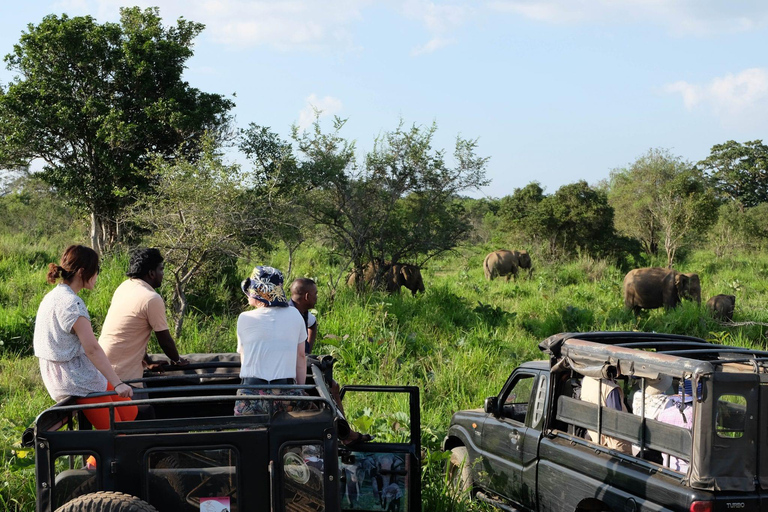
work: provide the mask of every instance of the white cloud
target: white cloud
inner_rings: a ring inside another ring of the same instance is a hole
[[[454,43],[454,39],[445,39],[437,37],[427,42],[426,44],[413,48],[410,55],[415,56],[431,53],[439,49],[450,45]]]
[[[413,55],[428,53],[453,43],[452,33],[462,26],[475,10],[475,4],[467,0],[452,0],[451,4],[427,0],[132,0],[131,4],[143,8],[158,6],[165,23],[170,24],[180,17],[207,25],[203,37],[225,45],[242,48],[266,45],[285,51],[334,49],[351,50],[357,49],[353,39],[354,28],[364,19],[364,9],[374,6],[398,12],[403,18],[419,22],[426,32],[428,42],[413,50]],[[123,0],[58,0],[57,8],[78,16],[89,12],[100,21],[117,21]]]
[[[402,13],[406,18],[419,21],[432,37],[427,43],[413,48],[411,54],[415,56],[430,53],[456,42],[454,38],[450,36],[464,24],[473,13],[473,9],[467,6],[456,3],[450,5],[440,4],[424,0],[406,0],[402,5]]]
[[[768,116],[768,68],[750,68],[735,74],[729,73],[721,77],[717,77],[705,84],[692,84],[685,81],[680,81],[665,85],[664,90],[669,93],[680,94],[687,109],[692,110],[700,108],[706,109],[720,118],[723,123],[729,125],[754,125]]]
[[[371,4],[373,0],[133,0],[131,4],[144,8],[157,5],[165,23],[170,24],[179,17],[206,24],[204,36],[220,43],[237,47],[249,47],[259,45],[269,45],[282,50],[307,49],[320,49],[329,47],[349,49],[352,45],[351,27],[362,18],[362,9]],[[76,9],[98,12],[104,20],[117,19],[122,0],[62,0]]]
[[[678,35],[687,34],[705,35],[717,33],[743,32],[768,25],[768,3],[762,0],[744,0],[737,2],[725,2],[718,0],[523,0],[491,0],[485,5],[492,10],[516,14],[537,21],[556,24],[568,24],[584,22],[619,23],[649,22],[665,26],[671,32]]]
[[[342,110],[342,101],[329,95],[319,99],[316,94],[312,93],[306,99],[306,104],[299,114],[299,119],[297,124],[300,131],[307,129],[315,120],[317,115],[321,118],[337,114]]]

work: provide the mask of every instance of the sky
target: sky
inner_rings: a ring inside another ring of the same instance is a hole
[[[328,128],[334,115],[348,120],[340,135],[355,141],[360,157],[372,149],[376,138],[399,125],[439,126],[433,145],[451,155],[457,136],[477,140],[477,155],[490,157],[486,173],[492,184],[467,195],[500,198],[535,180],[549,193],[581,179],[593,185],[609,177],[611,171],[625,167],[652,148],[661,148],[694,163],[708,156],[713,145],[732,140],[744,142],[768,137],[768,3],[764,0],[519,0],[460,1],[386,0],[81,0],[2,2],[0,6],[0,55],[8,54],[29,23],[36,24],[47,14],[90,15],[100,22],[118,21],[120,6],[159,7],[165,25],[172,25],[180,17],[207,25],[196,43],[184,77],[193,87],[234,98],[234,114],[240,128],[252,123],[267,126],[287,139],[293,123],[304,129],[312,122],[315,109],[321,111],[321,123]],[[0,83],[7,85],[14,75],[2,66]]]

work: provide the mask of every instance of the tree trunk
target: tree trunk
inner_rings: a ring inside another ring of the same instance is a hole
[[[673,263],[676,250],[676,246],[671,239],[671,235],[667,233],[665,241],[665,250],[667,254],[667,268],[672,268]]]
[[[286,241],[286,245],[288,252],[288,267],[285,274],[285,278],[286,282],[289,281],[291,276],[293,263],[293,257],[295,249],[293,245]]]
[[[93,210],[91,213],[91,225],[90,236],[91,246],[100,256],[104,251],[104,231],[101,219]]]
[[[174,310],[175,323],[174,328],[174,339],[178,340],[181,334],[183,325],[184,317],[188,308],[188,303],[182,284],[176,281],[174,288],[174,297],[172,298],[172,302]]]

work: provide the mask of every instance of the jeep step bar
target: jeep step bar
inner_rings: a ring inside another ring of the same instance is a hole
[[[518,509],[510,506],[480,491],[476,492],[476,497],[481,501],[485,502],[506,512],[522,512]]]

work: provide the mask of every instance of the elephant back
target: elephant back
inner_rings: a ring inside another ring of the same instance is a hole
[[[486,279],[492,279],[498,276],[502,276],[510,274],[517,274],[518,258],[513,251],[505,250],[497,250],[488,254],[484,261],[484,268]]]

